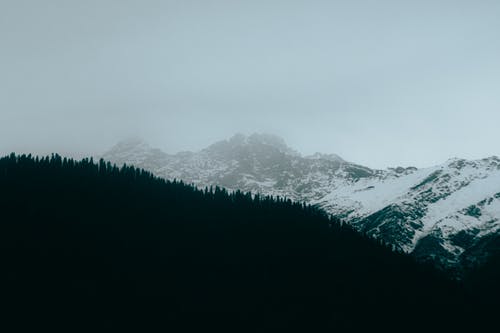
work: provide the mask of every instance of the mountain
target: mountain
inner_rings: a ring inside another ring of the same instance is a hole
[[[419,264],[409,255],[398,253],[328,216],[321,209],[288,200],[248,195],[238,191],[230,193],[218,187],[203,191],[179,182],[170,182],[133,167],[115,167],[101,159],[97,165],[88,159],[76,161],[55,155],[45,158],[12,155],[0,159],[0,240],[0,304],[2,308],[2,327],[7,332],[58,331],[235,332],[355,332],[416,330],[457,331],[471,323],[480,332],[479,324],[487,320],[481,300],[469,297],[460,284],[446,278],[430,265]]]
[[[248,136],[238,134],[227,140],[220,141],[198,152],[185,152],[174,154],[167,154],[139,140],[121,142],[103,155],[103,158],[119,165],[126,163],[149,170],[158,176],[168,179],[179,179],[203,188],[217,185],[232,190],[249,191],[266,195],[281,196],[319,206],[329,213],[349,223],[362,232],[385,241],[400,250],[413,253],[418,259],[435,261],[444,268],[450,268],[460,271],[482,262],[499,247],[494,239],[500,227],[500,158],[493,157],[472,161],[461,159],[451,159],[440,165],[428,168],[400,167],[377,170],[346,161],[337,155],[316,153],[310,156],[302,156],[286,145],[283,139],[269,134],[255,134]]]

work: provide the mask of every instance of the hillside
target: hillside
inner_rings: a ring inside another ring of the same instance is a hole
[[[456,284],[444,278],[430,267],[418,264],[410,257],[361,235],[350,227],[329,217],[321,209],[281,198],[256,196],[239,192],[229,193],[219,188],[199,190],[191,186],[154,177],[150,172],[125,166],[119,168],[103,161],[96,164],[87,159],[77,162],[54,155],[49,158],[13,155],[0,159],[0,242],[2,269],[0,281],[1,301],[5,308],[3,325],[11,324],[18,330],[51,328],[67,331],[113,329],[192,331],[226,330],[241,332],[381,330],[397,330],[415,328],[451,329],[465,327],[478,305],[470,301]]]

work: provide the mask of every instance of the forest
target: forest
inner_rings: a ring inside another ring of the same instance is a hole
[[[256,194],[228,191],[218,187],[200,189],[177,180],[165,180],[132,166],[116,166],[102,160],[85,159],[78,161],[55,155],[44,157],[12,154],[0,159],[0,300],[2,307],[2,326],[9,325],[12,331],[44,328],[69,331],[110,330],[193,332],[203,331],[272,332],[291,331],[304,332],[440,330],[457,331],[489,325],[498,306],[500,260],[494,258],[461,281],[452,280],[442,272],[357,231],[313,206],[279,197],[263,197]]]

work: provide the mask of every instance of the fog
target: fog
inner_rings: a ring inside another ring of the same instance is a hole
[[[183,150],[198,150],[236,133],[268,132],[282,136],[290,146],[306,155],[314,152],[337,153],[345,159],[372,167],[411,165],[420,167],[441,163],[451,157],[478,158],[500,154],[500,1],[313,1],[201,1],[48,0],[44,1],[0,0],[0,153],[27,152],[42,154],[54,152],[75,156],[100,154],[123,138],[139,136],[154,146],[171,153]]]

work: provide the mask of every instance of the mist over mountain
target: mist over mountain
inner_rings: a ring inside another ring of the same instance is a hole
[[[260,194],[285,197],[320,207],[328,213],[349,223],[362,232],[387,242],[397,249],[412,253],[422,260],[432,260],[444,268],[450,268],[459,272],[466,270],[485,260],[497,251],[491,239],[496,237],[500,228],[500,160],[497,156],[476,160],[451,159],[440,165],[419,169],[412,167],[396,167],[383,170],[373,169],[347,161],[336,155],[318,153],[308,156],[302,156],[287,145],[283,139],[270,134],[254,134],[247,136],[238,134],[226,140],[217,142],[198,152],[183,152],[175,154],[167,154],[138,139],[121,142],[104,154],[103,158],[119,165],[124,164],[132,165],[149,170],[158,176],[168,179],[177,179],[200,187],[221,186],[231,190],[249,191]]]
[[[104,332],[241,333],[405,332],[499,332],[500,282],[500,1],[288,0],[265,1],[195,0],[0,0],[0,332]]]

